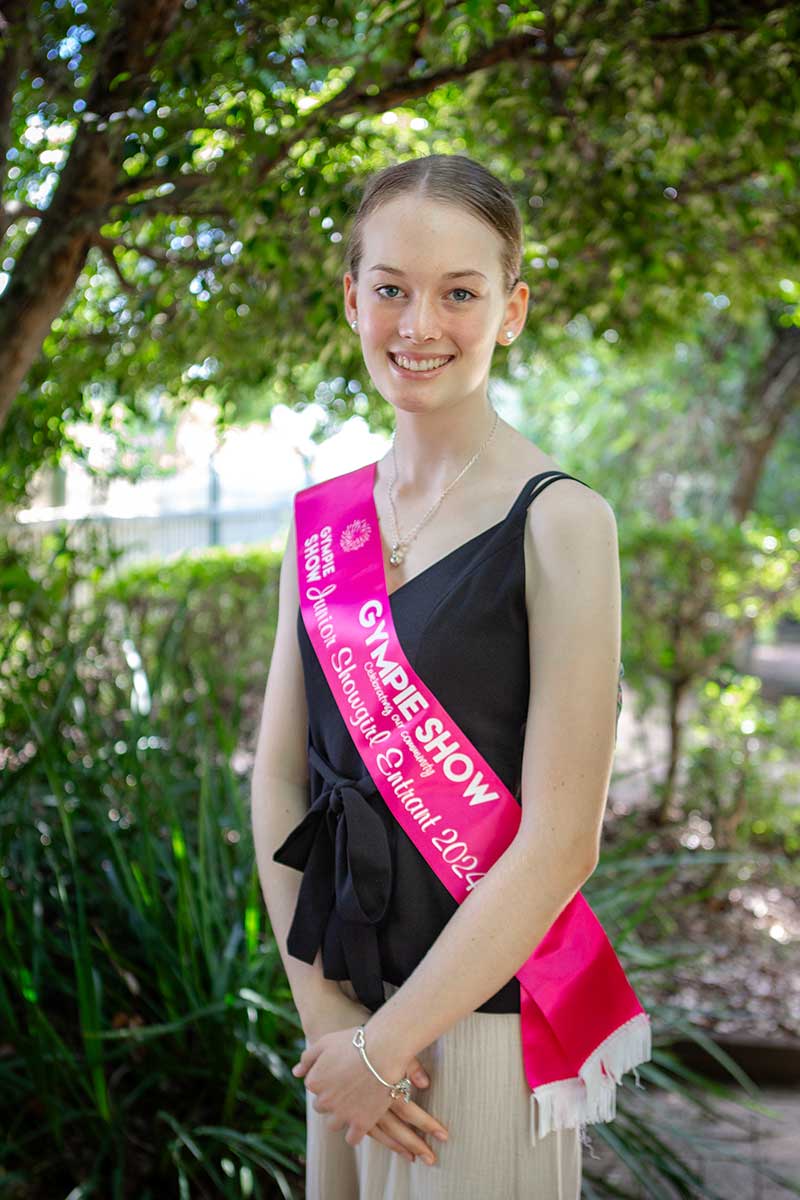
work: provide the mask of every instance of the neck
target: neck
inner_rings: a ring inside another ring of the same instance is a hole
[[[433,412],[411,412],[397,410],[393,457],[391,449],[387,457],[388,478],[394,477],[394,459],[397,465],[395,494],[407,493],[422,494],[443,490],[483,446],[492,431],[496,414],[489,402],[483,398],[469,413],[459,409],[458,417],[449,407]],[[503,425],[498,417],[493,437],[470,468],[470,472],[483,468],[491,451],[495,450]]]

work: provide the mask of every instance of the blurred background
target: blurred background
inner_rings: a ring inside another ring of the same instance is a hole
[[[600,863],[585,889],[653,1022],[654,1058],[619,1087],[617,1120],[592,1127],[584,1158],[584,1197],[800,1196],[800,74],[800,6],[751,3],[500,3],[398,0],[282,6],[263,0],[0,0],[0,1126],[0,1195],[22,1200],[303,1196],[304,1084],[290,1074],[304,1041],[260,892],[249,825],[249,779],[276,618],[277,578],[295,491],[383,456],[393,427],[392,411],[372,386],[342,306],[343,242],[367,176],[389,163],[435,152],[474,156],[510,184],[526,224],[522,275],[532,289],[526,330],[495,362],[489,392],[502,416],[610,502],[617,516],[623,581],[623,704]]]

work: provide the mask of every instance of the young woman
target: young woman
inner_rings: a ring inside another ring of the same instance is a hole
[[[595,868],[616,735],[621,601],[616,522],[609,504],[496,414],[487,392],[493,353],[517,339],[526,321],[529,287],[520,277],[523,226],[510,190],[482,165],[462,155],[431,155],[390,166],[369,179],[352,226],[343,281],[345,311],[376,389],[396,412],[391,450],[375,465],[374,497],[393,623],[408,660],[518,801],[523,814],[512,844],[459,905],[391,814],[367,771],[311,644],[300,613],[294,519],[281,571],[277,635],[267,684],[253,776],[253,826],[263,894],[306,1037],[306,1049],[293,1071],[305,1080],[307,1104],[307,1193],[310,1200],[576,1200],[580,1193],[581,1139],[576,1128],[561,1128],[532,1139],[533,1101],[520,1054],[520,984],[515,974]],[[402,1075],[412,1082],[410,1103],[386,1088]],[[352,1039],[361,1025],[367,1060]]]

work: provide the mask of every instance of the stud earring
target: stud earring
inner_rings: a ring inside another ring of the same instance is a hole
[[[352,320],[351,325],[352,329],[355,331],[357,328],[358,323],[357,320]]]
[[[507,340],[509,340],[513,339],[514,335],[514,331],[512,330],[506,330],[505,333]]]

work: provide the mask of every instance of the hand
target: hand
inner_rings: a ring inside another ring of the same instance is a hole
[[[429,1165],[433,1165],[437,1160],[436,1153],[419,1133],[428,1133],[436,1137],[441,1133],[447,1139],[447,1129],[428,1112],[413,1101],[406,1102],[401,1099],[392,1100],[390,1107],[369,1133],[377,1140],[397,1151],[412,1163],[418,1155]]]
[[[436,1136],[437,1132],[447,1134],[446,1127],[428,1112],[413,1101],[407,1103],[401,1099],[391,1100],[388,1089],[382,1088],[391,1105],[367,1132],[369,1136],[413,1162],[415,1155],[437,1159],[431,1148],[416,1130]],[[326,997],[324,1003],[304,1024],[304,1032],[310,1046],[327,1033],[349,1028],[352,1034],[354,1028],[367,1022],[371,1014],[369,1009],[342,993],[338,996]],[[417,1056],[412,1056],[402,1073],[408,1076],[419,1089],[429,1086],[429,1080]],[[355,1047],[351,1048],[364,1073],[374,1080]]]

